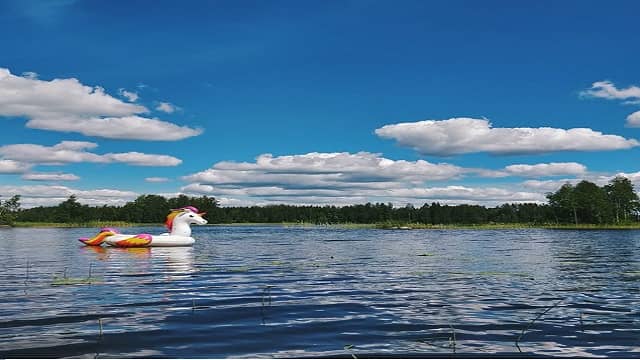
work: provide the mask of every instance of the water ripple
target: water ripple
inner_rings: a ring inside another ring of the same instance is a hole
[[[0,333],[0,357],[343,357],[532,357],[638,357],[640,332],[640,231],[465,230],[413,231],[351,230],[324,228],[269,227],[221,227],[195,228],[194,235],[198,240],[193,248],[111,249],[80,247],[74,239],[92,233],[95,229],[0,229],[0,235]],[[138,228],[131,232],[160,232],[161,228]]]

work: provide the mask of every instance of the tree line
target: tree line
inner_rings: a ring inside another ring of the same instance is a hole
[[[221,207],[215,198],[206,196],[194,197],[183,195],[171,198],[155,195],[143,195],[121,206],[91,206],[80,204],[74,195],[55,206],[42,206],[20,210],[19,195],[0,203],[0,223],[10,224],[15,221],[26,222],[42,222],[75,223],[120,221],[136,223],[159,223],[164,221],[169,209],[191,205],[206,213],[210,223],[280,223],[284,222],[326,224],[353,223],[391,223],[458,224],[520,223],[533,224],[619,224],[639,221],[640,202],[631,181],[623,177],[617,177],[602,187],[588,181],[582,181],[576,185],[564,184],[557,191],[547,194],[548,203],[544,204],[532,203],[509,203],[494,207],[475,205],[449,205],[436,202],[426,203],[419,207],[408,204],[403,207],[395,207],[391,204],[377,203],[343,206],[309,206],[279,205],[236,207]]]

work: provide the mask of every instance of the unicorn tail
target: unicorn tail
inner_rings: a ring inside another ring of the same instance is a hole
[[[97,235],[91,238],[80,238],[79,241],[88,246],[99,246],[104,242],[107,237],[114,235],[118,233],[117,230],[109,228],[103,228]]]

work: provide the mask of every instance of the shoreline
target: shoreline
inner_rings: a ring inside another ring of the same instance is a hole
[[[436,225],[416,223],[382,224],[345,223],[341,224],[326,224],[283,222],[281,223],[219,223],[200,225],[206,227],[248,227],[255,226],[295,228],[326,228],[351,229],[408,230],[512,230],[535,229],[564,230],[640,230],[640,223],[634,224],[613,224],[605,225],[583,224],[576,225],[572,224],[524,224],[520,223],[506,224],[440,224]],[[17,222],[12,226],[0,226],[0,228],[72,228],[131,227],[164,226],[160,223],[132,223],[119,221],[107,222],[94,222],[83,223],[63,223],[41,222]]]

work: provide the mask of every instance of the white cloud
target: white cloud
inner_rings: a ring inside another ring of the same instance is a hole
[[[640,187],[640,171],[637,172],[629,173],[622,172],[618,173],[611,177],[612,178],[616,176],[620,176],[628,178],[635,186],[637,191]]]
[[[544,201],[544,197],[538,193],[514,190],[506,188],[490,187],[445,186],[447,187],[422,188],[400,189],[393,189],[389,192],[395,197],[424,199],[455,200],[462,200],[472,202],[481,202],[485,201],[502,203],[507,202],[537,202]]]
[[[469,173],[474,174],[479,177],[490,178],[497,178],[514,176],[523,177],[553,177],[563,175],[581,175],[587,172],[586,166],[575,162],[566,162],[564,163],[549,163],[527,164],[517,164],[509,165],[500,170],[482,169],[469,169]]]
[[[377,154],[362,152],[358,153],[314,153],[274,157],[270,154],[259,155],[254,163],[218,162],[208,169],[182,178],[189,183],[180,189],[186,193],[210,195],[227,199],[225,204],[273,204],[277,203],[298,204],[328,204],[341,205],[368,202],[419,203],[436,201],[454,203],[472,203],[495,204],[505,202],[542,201],[545,197],[539,193],[508,188],[451,186],[433,187],[425,186],[428,181],[452,180],[468,174],[484,175],[498,172],[480,169],[464,168],[449,164],[434,164],[423,160],[411,161],[385,159]],[[525,168],[512,168],[520,176],[528,176],[537,173],[547,176],[566,171],[567,163],[561,166],[538,164]],[[504,169],[499,176],[511,176]]]
[[[25,180],[34,181],[75,181],[81,179],[77,175],[68,173],[45,173],[39,172],[41,173],[30,173],[24,174],[21,178]]]
[[[553,192],[559,189],[563,185],[567,183],[574,184],[578,183],[581,179],[562,179],[558,180],[528,180],[523,182],[522,184],[525,188],[537,191],[542,193]]]
[[[640,111],[636,111],[628,116],[626,119],[627,122],[627,126],[632,127],[640,127]]]
[[[599,81],[593,83],[590,89],[582,91],[580,95],[584,97],[591,97],[602,98],[612,100],[624,100],[624,104],[640,104],[640,87],[636,86],[630,86],[624,89],[618,89],[611,81]],[[626,117],[626,125],[629,127],[640,127],[640,111],[637,111]]]
[[[410,147],[423,154],[444,156],[468,153],[483,152],[506,155],[511,154],[525,154],[544,153],[560,151],[589,151],[627,149],[640,145],[636,139],[628,139],[615,135],[609,135],[587,128],[560,129],[547,127],[535,128],[493,128],[489,121],[484,119],[462,118],[453,118],[446,120],[430,120],[408,123],[402,123],[387,125],[375,130],[377,135],[384,138],[395,139],[400,145]]]
[[[175,166],[183,162],[179,159],[168,155],[146,154],[137,152],[117,153],[97,154],[85,151],[97,147],[97,144],[89,142],[69,141],[64,141],[53,146],[46,146],[34,144],[16,144],[0,146],[0,154],[7,159],[27,163],[51,165],[73,163],[87,162],[96,163],[124,163],[132,165],[145,166]]]
[[[166,113],[172,113],[179,109],[178,107],[168,102],[160,102],[155,109]]]
[[[578,175],[585,174],[587,170],[586,166],[575,162],[569,162],[567,163],[543,163],[531,165],[521,164],[516,164],[505,167],[505,171],[511,175],[515,176],[530,177],[542,177],[564,175]]]
[[[615,100],[640,100],[640,87],[633,86],[623,89],[618,89],[612,82],[604,80],[606,81],[598,81],[593,83],[590,89],[582,91],[579,95],[586,97],[591,97],[608,99]]]
[[[261,206],[266,205],[268,204],[262,203],[258,203],[254,201],[250,200],[245,200],[232,198],[222,197],[216,197],[216,199],[222,207],[233,207],[256,206]]]
[[[77,79],[56,79],[48,81],[27,78],[13,75],[8,69],[0,68],[0,115],[7,116],[46,117],[52,114],[82,116],[126,116],[131,114],[148,112],[144,106],[126,103],[105,93],[103,88],[82,85]]]
[[[0,159],[0,174],[20,174],[25,172],[29,170],[32,165],[12,160]]]
[[[96,118],[47,118],[46,120],[36,119],[29,120],[26,125],[31,128],[64,132],[77,132],[87,136],[95,136],[116,139],[174,141],[198,135],[202,133],[202,129],[195,129],[184,126],[180,126],[167,122],[156,119],[145,118],[133,115],[135,116]]]
[[[56,79],[49,81],[39,80],[29,76],[25,77],[12,75],[8,69],[0,68],[0,116],[11,117],[24,117],[28,119],[27,126],[31,128],[68,132],[78,132],[84,135],[118,139],[158,140],[171,141],[183,139],[201,134],[203,130],[178,125],[158,119],[147,118],[139,115],[150,112],[147,108],[138,104],[128,103],[107,94],[103,88],[83,85],[76,79]],[[122,94],[131,100],[138,95],[130,91],[126,96],[124,89]]]
[[[126,153],[109,153],[104,155],[105,157],[114,162],[120,162],[140,166],[177,166],[183,162],[179,159],[172,156],[152,154],[147,154],[136,152],[128,152]]]
[[[316,205],[346,205],[373,202],[393,203],[401,206],[408,203],[412,203],[419,206],[424,203],[436,202],[454,204],[471,204],[496,205],[504,203],[527,202],[543,202],[545,198],[543,193],[532,191],[525,191],[504,187],[477,187],[457,186],[435,187],[401,187],[382,190],[368,189],[343,189],[339,190],[299,189],[292,190],[279,187],[274,187],[231,189],[206,185],[191,184],[180,189],[187,194],[204,194],[227,200],[226,206],[243,206],[241,204],[258,205],[281,204]]]
[[[167,182],[171,180],[170,179],[165,177],[148,177],[144,179],[146,182],[157,183]]]
[[[136,92],[128,91],[123,88],[120,88],[118,91],[119,94],[124,97],[130,102],[134,102],[138,100],[139,96]]]
[[[76,195],[80,203],[90,205],[121,205],[136,198],[138,194],[134,192],[112,189],[100,189],[84,190],[71,188],[59,185],[25,185],[21,186],[11,185],[0,185],[0,193],[4,196],[21,195],[21,199],[22,207],[27,208],[37,206],[47,206],[56,205],[63,201],[67,200],[69,196]]]
[[[343,182],[359,183],[366,188],[377,182],[400,178],[404,181],[418,181],[451,179],[463,174],[466,170],[457,166],[443,163],[435,164],[422,160],[411,162],[403,160],[395,161],[381,157],[377,154],[362,152],[353,154],[349,153],[314,153],[297,155],[274,157],[270,154],[264,154],[259,156],[254,163],[219,162],[210,169],[185,177],[185,180],[192,182],[210,182],[222,184],[244,183],[250,181],[257,184],[286,183],[303,185],[315,185],[338,186]]]
[[[529,189],[546,193],[549,192],[553,192],[559,189],[562,185],[567,183],[575,185],[576,184],[583,180],[595,183],[599,186],[603,186],[609,183],[615,177],[620,176],[628,178],[637,188],[640,187],[640,171],[631,173],[619,172],[614,174],[608,173],[610,174],[590,174],[588,173],[578,178],[569,178],[549,180],[529,180],[522,182],[522,186]]]

